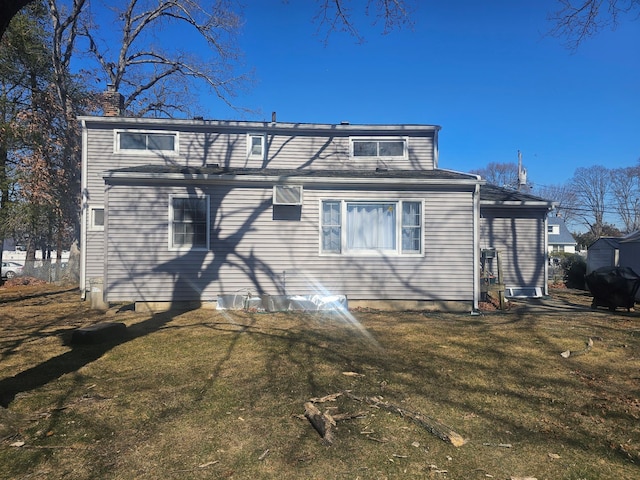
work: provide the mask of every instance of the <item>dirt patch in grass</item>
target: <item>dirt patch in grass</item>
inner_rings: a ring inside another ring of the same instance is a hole
[[[80,299],[77,290],[48,285],[0,288],[0,401],[0,478],[98,479],[271,478],[299,479],[370,478],[506,479],[525,476],[541,479],[636,479],[640,471],[640,314],[589,309],[591,298],[584,292],[558,289],[546,299],[512,302],[509,312],[487,312],[475,315],[416,312],[354,312],[350,315],[286,313],[271,314],[201,310],[153,315],[136,313],[127,305],[116,305],[104,313],[95,313]],[[348,389],[359,396],[376,396],[399,407],[437,419],[468,440],[459,448],[440,440],[407,418],[344,396],[316,406],[331,413],[365,413],[361,417],[337,422],[332,446],[326,446],[303,415],[305,401]],[[77,328],[107,320],[127,324],[127,338],[95,345],[69,345],[70,335]]]

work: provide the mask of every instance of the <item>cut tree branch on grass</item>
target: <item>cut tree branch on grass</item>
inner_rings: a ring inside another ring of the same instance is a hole
[[[325,444],[331,445],[333,441],[332,428],[336,426],[336,421],[362,417],[366,414],[362,411],[355,414],[341,414],[331,415],[327,412],[322,413],[314,404],[332,401],[343,395],[350,399],[398,414],[404,418],[408,418],[440,439],[457,447],[464,445],[468,441],[446,425],[434,419],[420,413],[411,411],[385,401],[378,397],[356,396],[348,390],[318,398],[314,398],[304,404],[305,408],[305,416],[322,438]]]
[[[359,397],[345,390],[344,394],[348,397],[354,400],[367,403],[367,404],[396,413],[403,417],[411,420],[431,433],[442,440],[451,444],[454,446],[459,447],[465,444],[467,440],[446,425],[434,419],[420,413],[411,411],[397,406],[388,402],[384,401],[378,397]]]
[[[332,429],[336,424],[335,420],[327,412],[323,413],[311,402],[307,402],[304,404],[305,410],[305,416],[320,435],[326,445],[331,445],[333,442],[333,436]]]

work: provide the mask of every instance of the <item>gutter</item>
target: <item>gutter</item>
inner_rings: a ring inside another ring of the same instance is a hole
[[[323,177],[267,175],[207,174],[153,173],[134,172],[104,172],[102,175],[105,181],[113,180],[125,183],[143,180],[159,183],[172,183],[180,181],[186,181],[211,184],[245,183],[250,184],[271,184],[324,185],[370,185],[377,180],[385,181],[381,186],[408,186],[431,185],[443,187],[450,186],[471,186],[476,187],[479,182],[475,179],[462,179],[454,180],[438,178],[421,178],[411,177],[397,178],[380,176],[376,177],[346,177],[329,176]]]
[[[240,131],[244,133],[248,131],[260,131],[270,133],[277,133],[281,132],[291,135],[322,133],[332,133],[338,136],[349,135],[356,135],[362,132],[376,134],[393,133],[397,135],[415,134],[420,135],[430,134],[434,135],[442,128],[438,125],[406,124],[389,125],[385,124],[351,124],[346,122],[337,124],[301,123],[266,121],[240,121],[193,119],[176,119],[133,117],[108,117],[82,116],[78,118],[83,122],[99,125],[123,125],[123,128],[130,128],[134,127],[141,128],[147,127],[152,128],[179,128],[194,131],[204,130],[208,131],[223,130]]]

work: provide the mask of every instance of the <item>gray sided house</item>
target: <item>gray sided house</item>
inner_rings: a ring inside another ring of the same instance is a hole
[[[486,246],[504,249],[506,278],[515,286],[546,287],[545,237],[548,202],[487,187],[478,176],[438,168],[438,127],[429,125],[368,125],[151,119],[118,117],[83,117],[83,175],[81,288],[85,295],[97,291],[108,302],[131,301],[157,309],[176,303],[215,304],[222,296],[241,295],[248,297],[334,295],[346,295],[350,307],[361,305],[388,308],[470,310],[478,307],[480,291],[480,248]]]

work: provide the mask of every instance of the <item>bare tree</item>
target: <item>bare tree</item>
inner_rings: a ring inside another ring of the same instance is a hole
[[[556,214],[562,217],[567,224],[571,224],[577,221],[576,213],[577,205],[577,198],[572,188],[568,185],[562,185],[537,186],[533,193],[537,196],[554,202]]]
[[[497,186],[516,189],[519,183],[518,174],[518,165],[515,163],[507,163],[491,162],[484,168],[473,170],[470,172],[480,176],[489,183]]]
[[[623,16],[634,15],[636,20],[640,11],[640,0],[558,0],[561,8],[548,15],[549,20],[554,24],[550,33],[555,36],[565,38],[567,47],[572,50],[576,50],[583,41],[606,28],[615,29]]]
[[[570,182],[570,186],[576,199],[577,203],[580,207],[576,212],[577,216],[582,219],[582,223],[598,238],[602,236],[604,225],[604,218],[611,191],[611,174],[610,170],[603,166],[579,167],[575,172]]]
[[[611,172],[612,192],[612,200],[616,212],[619,216],[623,224],[625,233],[630,233],[640,229],[640,166],[630,167],[616,169]]]
[[[232,0],[212,0],[203,2],[194,0],[129,0],[123,8],[111,7],[114,23],[108,26],[110,32],[117,31],[120,37],[118,42],[119,48],[114,50],[108,46],[114,43],[100,37],[99,25],[86,22],[82,28],[82,34],[88,41],[88,49],[99,65],[106,82],[125,96],[124,109],[137,116],[152,114],[163,116],[172,116],[176,113],[189,113],[188,86],[205,84],[220,100],[235,108],[233,97],[249,82],[250,76],[244,73],[236,74],[241,56],[237,46],[237,36],[242,23],[238,12],[239,6]],[[188,54],[174,48],[171,41],[154,42],[154,37],[168,39],[181,34],[177,27],[189,29],[197,34],[194,41],[206,46],[206,57],[192,52],[204,50],[195,45]]]

